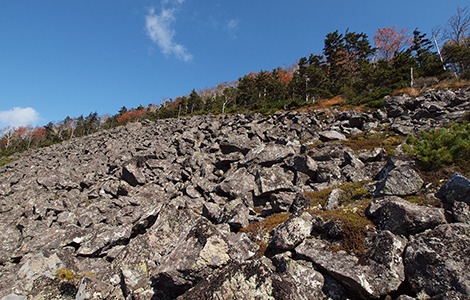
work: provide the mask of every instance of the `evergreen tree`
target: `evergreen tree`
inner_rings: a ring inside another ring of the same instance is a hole
[[[430,40],[426,38],[426,33],[421,34],[416,28],[413,32],[413,43],[410,49],[415,52],[415,56],[417,60],[418,67],[415,73],[417,77],[429,77],[433,76],[442,77],[446,72],[443,67],[444,65],[441,61],[438,53],[432,52],[432,44]]]
[[[347,62],[344,42],[343,35],[336,31],[332,33],[328,33],[324,41],[324,46],[323,53],[326,59],[326,63],[328,64],[328,76],[331,83],[331,92],[336,95],[340,93],[342,85],[342,81],[344,74],[345,70],[344,66]]]

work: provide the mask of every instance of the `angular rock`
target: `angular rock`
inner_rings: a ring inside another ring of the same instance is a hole
[[[359,115],[354,115],[356,116],[351,116],[351,118],[349,120],[349,125],[350,127],[354,127],[360,129],[362,129],[364,124],[364,120],[363,116]]]
[[[249,209],[242,200],[238,198],[227,203],[219,213],[219,217],[215,221],[220,224],[225,223],[229,224],[233,232],[238,232],[242,228],[248,226],[249,222]]]
[[[375,236],[373,240],[369,246],[370,249],[367,255],[368,258],[378,263],[387,267],[392,273],[397,274],[399,278],[405,278],[403,256],[403,252],[408,241],[404,238],[396,235],[387,230],[382,230]]]
[[[245,159],[240,164],[255,163],[268,167],[281,162],[288,157],[294,155],[295,153],[292,147],[288,146],[281,145],[275,144],[270,144],[266,145],[262,144],[255,148],[251,149],[246,155]]]
[[[295,199],[296,195],[295,193],[283,192],[277,192],[279,193],[274,193],[270,195],[270,199],[272,207],[273,207],[273,211],[277,213],[282,212],[288,212]]]
[[[406,276],[411,287],[415,292],[424,291],[427,295],[432,296],[446,292],[451,290],[459,292],[468,297],[470,297],[470,259],[469,251],[470,247],[470,225],[459,223],[453,224],[444,224],[437,227],[435,229],[424,232],[415,237],[408,245],[404,255]]]
[[[270,244],[273,247],[283,250],[290,250],[295,248],[299,244],[306,238],[310,236],[312,229],[312,219],[311,213],[305,212],[299,215],[293,215],[282,224],[278,226],[275,230],[275,232]]]
[[[371,218],[375,225],[381,230],[389,230],[395,234],[412,235],[424,231],[428,229],[432,229],[438,225],[447,223],[443,209],[439,208],[435,208],[417,205],[404,200],[401,198],[394,196],[387,197],[376,199],[367,207],[366,211],[367,215]]]
[[[421,188],[424,182],[421,178],[410,166],[405,165],[394,169],[390,171],[384,179],[377,183],[377,187],[375,193],[376,196],[386,196],[390,195],[403,196],[411,195],[417,193]]]
[[[335,140],[347,140],[346,136],[336,131],[330,130],[332,131],[325,131],[319,132],[320,140],[324,142]]]
[[[282,191],[293,191],[292,179],[289,179],[287,175],[281,167],[274,167],[268,168],[263,168],[258,170],[255,178],[258,188],[254,190],[255,196],[266,196],[272,193]]]
[[[382,148],[376,148],[362,152],[358,155],[358,158],[365,163],[371,162],[374,161],[380,161],[384,158],[386,154],[384,149]]]
[[[286,255],[282,255],[273,257],[273,263],[276,259],[277,270],[281,273],[280,276],[286,281],[293,281],[296,288],[296,290],[293,295],[286,294],[282,299],[286,299],[289,297],[296,297],[299,299],[313,300],[326,298],[322,290],[324,286],[325,280],[322,274],[314,269],[311,263],[305,261],[292,259]]]
[[[392,270],[386,265],[378,263],[372,259],[362,262],[359,258],[344,251],[333,252],[329,250],[329,244],[317,239],[307,239],[294,250],[297,254],[313,262],[316,267],[334,278],[351,291],[359,299],[378,298],[398,289],[400,285],[404,280],[403,272],[397,272],[396,267]],[[403,251],[405,245],[403,243],[399,248]]]
[[[202,213],[202,215],[211,221],[215,221],[214,222],[220,217],[221,210],[220,206],[216,203],[210,202],[205,202],[203,206]]]
[[[6,296],[1,298],[1,300],[27,300],[27,296],[19,295],[15,295],[17,294],[14,293],[10,294]]]
[[[309,198],[303,193],[297,193],[291,206],[289,210],[290,213],[295,213],[301,211],[302,211],[305,209],[310,208],[311,202]]]
[[[34,280],[42,276],[52,277],[56,275],[57,271],[61,269],[65,269],[65,265],[58,256],[57,254],[53,254],[49,256],[45,256],[42,252],[35,254],[30,254],[23,258],[24,263],[21,266],[17,273],[18,277],[18,282],[16,282],[25,293],[33,287]]]
[[[341,169],[337,164],[330,162],[326,162],[328,163],[323,163],[318,165],[317,174],[317,182],[323,183],[323,182],[331,184],[331,185],[340,183],[342,181],[341,178]]]
[[[140,168],[136,167],[138,166],[134,164],[128,164],[123,167],[122,174],[122,179],[128,183],[132,186],[142,185],[146,183],[146,179]]]
[[[242,134],[240,135],[231,135],[227,138],[220,142],[220,148],[222,152],[222,153],[227,154],[233,152],[240,152],[244,154],[245,156],[250,150],[250,149],[254,148],[260,144],[259,141],[254,140],[250,139],[247,135]]]
[[[240,197],[244,198],[248,198],[252,197],[253,190],[254,190],[256,185],[254,176],[247,172],[246,168],[243,167],[238,169],[234,172],[229,175],[219,184],[218,189],[224,194],[228,195],[232,199]]]
[[[356,156],[352,151],[346,151],[345,150],[344,155],[345,164],[350,165],[354,168],[357,169],[361,169],[364,167],[364,163],[359,159]]]
[[[63,173],[57,170],[54,170],[40,169],[37,174],[37,183],[45,187],[50,190],[54,188],[62,186],[63,187],[67,186],[67,176]]]
[[[191,229],[185,237],[168,256],[164,258],[160,265],[152,273],[152,284],[155,288],[165,291],[170,294],[180,295],[211,273],[213,268],[222,266],[230,262],[230,247],[228,243],[215,227],[201,217]]]
[[[344,190],[340,189],[333,189],[330,193],[328,197],[323,206],[323,210],[332,210],[336,208],[339,204],[339,199],[341,194],[344,193]]]
[[[80,247],[77,251],[78,254],[86,256],[97,255],[101,252],[106,250],[114,246],[126,242],[130,237],[132,232],[131,230],[132,226],[133,225],[129,224],[125,226],[104,226],[101,228],[96,226],[91,228],[94,232],[89,235],[83,237],[74,241],[80,245]]]
[[[232,252],[230,254],[231,258],[236,261],[245,261],[250,259],[255,256],[260,247],[259,245],[253,242],[249,238],[246,233],[237,233],[239,234],[227,236],[227,240],[229,244],[232,248]]]
[[[301,155],[299,156],[295,156],[290,159],[287,160],[286,164],[290,167],[297,171],[307,174],[312,180],[314,180],[316,176],[317,166],[316,162],[310,156],[306,155]]]
[[[443,201],[445,207],[453,217],[455,221],[470,224],[470,180],[464,176],[458,173],[454,173],[451,177],[440,189],[436,195],[440,199]]]
[[[259,262],[248,262],[244,263],[235,263],[225,267],[217,271],[209,278],[205,278],[201,281],[193,288],[177,299],[184,300],[217,299],[223,300],[238,299],[276,299],[272,297],[273,291],[273,283],[272,281],[273,271],[263,264]]]
[[[0,244],[0,265],[4,265],[5,263],[9,262],[15,251],[19,247],[21,243],[21,238],[22,238],[20,230],[19,230],[13,226],[15,224],[7,224],[2,219],[2,228],[0,231],[0,241],[2,241]]]

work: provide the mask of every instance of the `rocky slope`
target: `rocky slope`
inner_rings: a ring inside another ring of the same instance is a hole
[[[398,147],[391,152],[384,148],[398,145],[408,133],[437,127],[457,119],[470,110],[470,92],[430,91],[419,98],[400,96],[387,98],[385,109],[369,113],[328,111],[278,113],[268,117],[257,115],[215,116],[211,115],[132,124],[23,154],[19,159],[0,168],[0,296],[2,300],[41,299],[362,299],[390,297],[400,299],[467,299],[470,295],[470,180],[458,174],[453,175],[436,194],[427,190],[427,198],[439,197],[443,208],[416,205],[402,198],[424,191],[423,181],[413,167],[413,163]],[[359,135],[371,140],[385,137],[383,145],[365,150],[354,149],[351,140]],[[315,191],[327,191],[326,202],[315,201]]]

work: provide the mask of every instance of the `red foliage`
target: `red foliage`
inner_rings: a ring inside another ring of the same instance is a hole
[[[411,45],[412,39],[409,35],[407,29],[402,29],[398,32],[396,25],[389,28],[378,29],[374,37],[375,45],[377,46],[379,58],[389,61],[393,59],[395,51],[400,51],[403,47]]]
[[[279,75],[281,83],[282,83],[286,85],[291,81],[293,77],[293,73],[288,71],[285,71],[280,68],[278,68]]]
[[[131,110],[123,113],[119,116],[117,117],[117,121],[118,125],[124,125],[128,123],[129,122],[138,120],[142,118],[146,111],[146,109],[144,106],[142,109],[136,110]]]

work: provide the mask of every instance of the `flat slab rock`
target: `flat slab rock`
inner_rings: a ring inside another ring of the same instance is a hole
[[[403,263],[398,259],[398,264],[394,265],[389,263],[378,262],[372,259],[360,260],[357,256],[349,254],[344,251],[331,251],[329,243],[318,239],[307,239],[294,250],[297,254],[313,262],[316,266],[341,283],[356,295],[362,299],[375,298],[388,294],[393,291],[397,290],[400,285],[404,280]],[[390,251],[396,258],[400,257],[402,251],[404,250],[405,244],[404,240],[394,236],[392,244],[396,249],[394,251]]]

